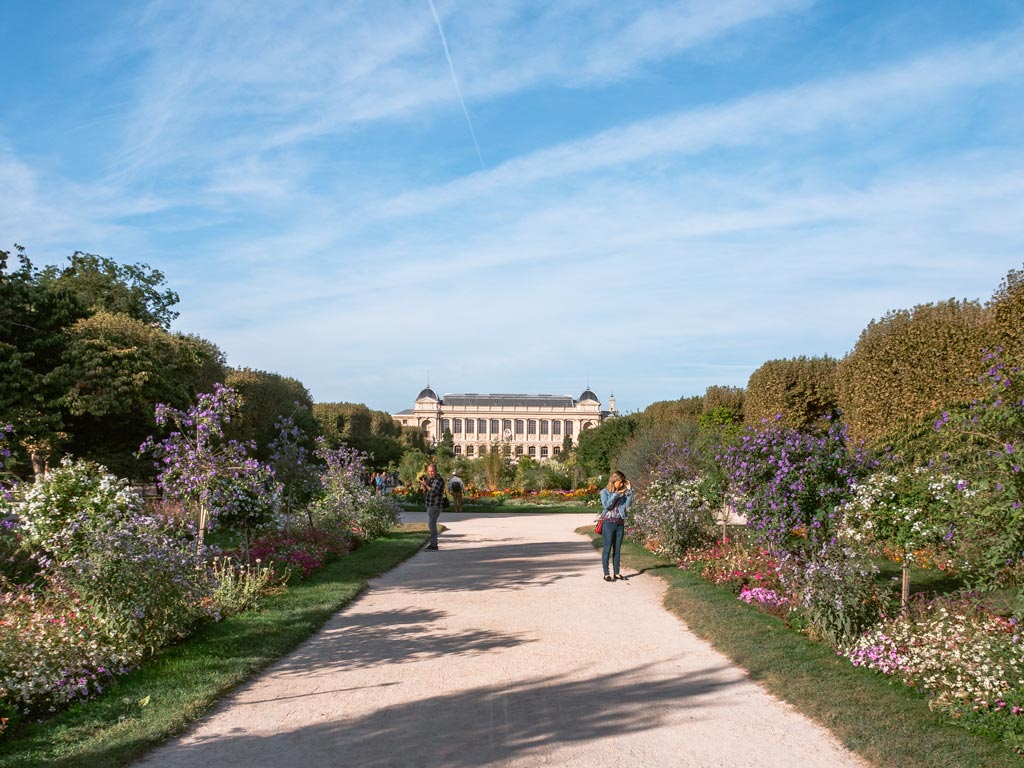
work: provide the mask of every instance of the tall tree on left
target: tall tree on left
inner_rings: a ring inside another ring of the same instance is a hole
[[[65,438],[63,417],[60,402],[63,392],[61,382],[52,373],[60,364],[66,341],[63,330],[87,313],[69,290],[59,285],[44,285],[21,246],[14,245],[14,255],[18,267],[12,265],[12,252],[0,250],[0,416],[15,427],[15,433],[36,474],[41,475],[45,470],[47,460]]]

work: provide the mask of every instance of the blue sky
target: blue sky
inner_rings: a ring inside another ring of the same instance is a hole
[[[389,411],[408,407],[428,377],[438,392],[580,393],[586,384],[627,412],[721,384],[741,386],[766,359],[848,353],[865,325],[889,310],[952,297],[986,300],[1008,271],[1024,265],[1024,9],[1019,0],[889,2],[788,0],[492,2],[434,0],[450,55],[453,78],[429,0],[346,2],[45,2],[9,0],[0,5],[0,248],[20,242],[37,265],[63,262],[75,249],[159,268],[182,297],[176,328],[217,342],[233,365],[274,371],[302,380],[317,401],[353,401]]]

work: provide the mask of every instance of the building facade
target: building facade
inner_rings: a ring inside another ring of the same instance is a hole
[[[605,419],[616,416],[614,395],[610,396],[608,410],[603,410],[599,398],[587,387],[577,400],[567,395],[486,394],[446,394],[441,399],[429,386],[420,392],[413,407],[391,415],[401,426],[418,428],[428,443],[438,444],[446,431],[450,431],[454,441],[454,451],[458,455],[474,458],[501,446],[513,456],[528,456],[540,461],[555,457],[560,453],[567,435],[575,445],[581,433],[600,425]]]

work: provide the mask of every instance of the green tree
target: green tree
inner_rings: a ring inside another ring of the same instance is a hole
[[[397,464],[405,451],[410,448],[426,453],[427,447],[419,431],[412,428],[403,429],[388,413],[369,409],[366,405],[351,403],[318,403],[313,406],[313,415],[329,446],[336,448],[343,443],[371,455],[368,466],[373,469],[382,469],[392,464]]]
[[[588,476],[602,475],[606,477],[613,468],[612,463],[617,454],[637,429],[638,421],[634,416],[624,416],[607,420],[597,427],[580,433],[576,454],[580,464]]]
[[[76,251],[69,259],[69,264],[62,268],[51,266],[44,269],[39,276],[42,287],[51,291],[66,290],[87,313],[92,314],[102,311],[125,314],[145,323],[155,324],[167,330],[179,314],[171,308],[179,302],[178,294],[164,287],[165,279],[163,273],[144,264],[122,265],[108,258]]]
[[[19,266],[15,270],[9,267],[11,252],[0,250],[0,413],[13,425],[21,447],[28,456],[37,476],[42,476],[48,458],[64,440],[64,421],[61,407],[62,388],[52,372],[60,365],[65,345],[64,329],[85,314],[72,295],[61,287],[50,289],[40,284],[39,275],[20,246],[14,246]]]
[[[265,461],[269,456],[269,444],[278,437],[278,420],[291,416],[299,428],[307,434],[314,436],[318,434],[315,420],[312,413],[313,405],[311,396],[305,386],[296,379],[265,371],[242,368],[229,371],[223,383],[238,393],[243,401],[240,413],[231,421],[226,431],[229,438],[244,441],[254,440],[256,444],[255,457]]]
[[[100,462],[122,475],[137,476],[148,468],[148,462],[139,463],[134,454],[142,440],[155,429],[154,408],[159,401],[180,410],[192,402],[198,393],[212,389],[223,373],[223,355],[214,345],[197,337],[171,333],[158,326],[125,315],[101,310],[90,317],[79,320],[67,329],[62,365],[51,374],[62,383],[64,390],[61,402],[67,412],[68,449],[72,454]]]

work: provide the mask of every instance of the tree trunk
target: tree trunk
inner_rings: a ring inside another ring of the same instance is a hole
[[[910,584],[910,576],[909,563],[904,559],[902,567],[901,609],[904,615],[909,614]]]

